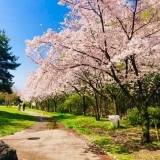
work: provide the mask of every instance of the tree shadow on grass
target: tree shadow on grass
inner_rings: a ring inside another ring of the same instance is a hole
[[[111,137],[110,142],[107,147],[107,150],[110,152],[120,154],[129,154],[140,151],[140,150],[145,149],[149,151],[153,151],[160,150],[160,144],[156,142],[156,136],[153,131],[153,133],[151,133],[151,138],[152,142],[151,143],[142,145],[141,142],[141,131],[139,130],[126,129],[122,130],[118,130],[110,131],[108,132]]]
[[[7,120],[17,119],[21,120],[36,121],[37,120],[34,116],[22,114],[15,113],[11,113],[4,111],[0,111],[0,118],[9,119]]]
[[[25,115],[16,113],[11,113],[4,111],[0,111],[0,125],[2,129],[4,127],[2,126],[7,126],[8,124],[8,126],[12,125],[16,125],[16,122],[15,124],[14,120],[18,120],[22,122],[25,120],[34,122],[37,121],[37,118],[29,115]],[[23,126],[23,122],[22,125],[20,126]]]
[[[92,128],[92,134],[98,137],[99,138],[94,139],[94,143],[101,147],[102,148],[106,151],[111,153],[114,154],[128,155],[129,157],[132,153],[132,155],[140,151],[145,150],[146,153],[150,154],[152,151],[160,151],[160,142],[159,144],[156,140],[156,135],[154,131],[151,132],[151,143],[143,145],[141,143],[141,129],[138,127],[131,127],[127,126],[129,127],[121,127],[117,129],[109,130],[105,128],[96,127],[98,128]],[[155,152],[151,153],[153,154]]]

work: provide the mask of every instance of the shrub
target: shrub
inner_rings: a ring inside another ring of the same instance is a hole
[[[82,109],[82,97],[81,97],[76,93],[71,95],[65,100],[64,105],[64,107],[69,109],[70,108],[71,108],[71,112],[76,115],[80,115],[83,114]]]
[[[133,124],[133,126],[141,124],[141,121],[139,112],[137,108],[134,108],[130,110],[127,115],[127,119],[132,126]]]
[[[158,107],[150,107],[149,106],[148,111],[150,117],[150,121],[151,125],[155,125],[156,124],[160,125],[160,108]]]
[[[68,113],[68,109],[64,107],[64,104],[62,103],[60,104],[58,104],[57,107],[57,112],[64,113]]]

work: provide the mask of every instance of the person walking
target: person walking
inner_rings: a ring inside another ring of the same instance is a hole
[[[21,103],[19,103],[18,105],[18,109],[20,112],[21,108]]]
[[[26,105],[27,104],[23,103],[23,112],[25,109]]]

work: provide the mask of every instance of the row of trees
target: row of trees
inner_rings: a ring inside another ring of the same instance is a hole
[[[19,95],[18,97],[17,93],[12,93],[10,94],[6,92],[0,92],[0,105],[4,105],[9,106],[16,105],[20,102]]]
[[[133,107],[133,103],[132,105],[131,102],[126,100],[124,95],[122,93],[117,96],[116,104],[117,103],[119,104],[115,106],[115,104],[111,99],[106,97],[106,96],[101,94],[100,96],[97,92],[97,94],[96,99],[94,95],[88,92],[88,94],[86,91],[85,95],[79,93],[83,93],[83,91],[79,91],[79,92],[74,91],[70,94],[62,93],[60,93],[55,96],[51,96],[43,98],[39,97],[33,97],[33,98],[30,102],[30,107],[35,107],[38,109],[49,111],[66,113],[70,113],[78,115],[88,115],[95,116],[96,120],[100,120],[100,117],[106,117],[110,114],[115,114],[117,110],[120,115],[125,115],[126,112]]]
[[[62,94],[69,95],[76,91],[83,99],[83,106],[85,103],[85,97],[93,97],[95,101],[94,109],[97,121],[100,118],[99,105],[106,101],[108,106],[113,103],[115,114],[119,113],[118,105],[123,99],[118,96],[123,95],[124,102],[130,102],[130,104],[137,108],[141,118],[142,134],[142,143],[150,142],[150,118],[148,112],[148,106],[158,104],[157,97],[160,91],[160,78],[159,74],[160,68],[160,44],[160,11],[159,13],[160,4],[159,0],[140,0],[134,0],[130,1],[122,0],[84,0],[80,1],[74,0],[60,0],[59,4],[68,6],[70,10],[64,21],[64,29],[59,33],[49,30],[45,34],[40,37],[36,37],[32,40],[26,40],[26,54],[31,60],[39,65],[38,69],[28,75],[28,80],[25,88],[20,94],[21,98],[28,101],[34,100],[43,101],[51,98],[56,99],[57,96]],[[83,107],[83,112],[85,115],[85,107]]]

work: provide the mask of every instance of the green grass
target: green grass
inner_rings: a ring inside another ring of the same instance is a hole
[[[141,132],[141,128],[137,126],[134,127],[129,125],[129,123],[125,120],[121,120],[120,124],[120,128],[116,129],[117,128],[112,127],[108,119],[102,117],[100,121],[96,121],[94,117],[84,116],[77,116],[69,114],[53,113],[44,111],[36,110],[32,110],[41,113],[46,114],[58,120],[66,125],[67,127],[75,130],[100,147],[105,151],[111,153],[112,157],[116,156],[119,160],[135,160],[139,159],[148,160],[146,154],[152,154],[148,151],[155,150],[160,150],[160,144],[154,141],[154,142],[149,145],[143,146],[141,146],[140,142]],[[154,158],[158,160],[158,157],[160,160],[160,155],[154,155]],[[146,149],[147,153],[140,152],[141,149]],[[153,153],[152,156],[153,158]]]
[[[36,118],[27,114],[22,111],[18,111],[17,108],[18,107],[11,106],[13,107],[0,106],[0,137],[3,136],[11,134],[15,134],[14,133],[25,129],[34,124],[37,120]]]

